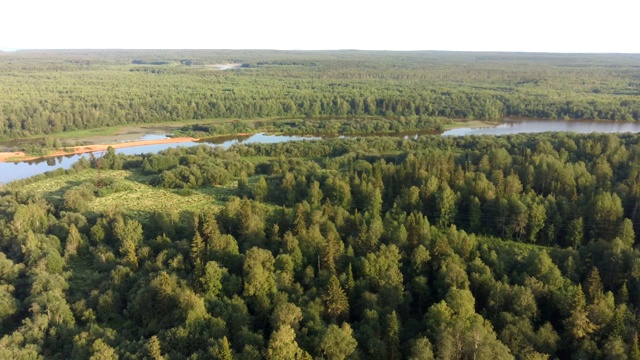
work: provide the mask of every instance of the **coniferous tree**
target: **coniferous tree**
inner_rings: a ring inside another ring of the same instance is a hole
[[[325,310],[330,319],[335,322],[339,318],[347,315],[349,310],[349,301],[344,291],[341,287],[338,278],[334,275],[332,275],[323,296],[323,300],[325,304]]]
[[[199,232],[197,229],[191,241],[190,248],[190,259],[194,268],[198,268],[202,266],[206,249],[205,244]]]
[[[400,359],[401,355],[400,350],[400,341],[399,337],[400,331],[400,325],[395,311],[394,311],[386,317],[386,322],[385,341],[387,345],[387,359]]]
[[[149,358],[153,360],[163,360],[164,358],[161,353],[161,345],[159,339],[158,341],[158,337],[154,335],[148,341],[146,345]]]

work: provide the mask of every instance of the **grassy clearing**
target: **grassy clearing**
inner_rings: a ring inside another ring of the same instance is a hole
[[[147,184],[148,177],[137,172],[108,170],[100,174],[104,179],[111,178],[123,181],[129,186],[130,190],[110,194],[103,197],[97,197],[88,205],[91,211],[100,212],[116,209],[144,220],[147,215],[156,210],[172,209],[180,212],[185,210],[190,211],[208,209],[216,210],[231,196],[235,193],[236,183],[232,183],[225,187],[205,187],[193,190],[187,195],[181,195],[175,190],[155,187]],[[52,203],[57,205],[62,204],[64,193],[74,187],[89,181],[94,181],[98,179],[98,172],[92,168],[79,173],[47,179],[22,187],[21,190],[38,194]]]
[[[132,190],[111,194],[105,197],[97,198],[92,202],[90,207],[92,211],[101,212],[110,209],[117,209],[141,219],[143,219],[151,212],[158,210],[164,210],[171,209],[180,212],[186,210],[201,210],[207,208],[214,208],[218,207],[221,201],[216,196],[217,192],[212,190],[207,193],[203,191],[195,191],[190,195],[185,196],[177,194],[174,190],[153,187],[149,185],[135,182],[134,181]]]
[[[47,137],[64,139],[65,140],[82,140],[87,137],[98,136],[111,136],[126,132],[130,129],[149,128],[167,128],[165,127],[179,128],[186,125],[215,123],[244,122],[268,121],[275,120],[275,118],[241,119],[198,119],[175,121],[152,123],[134,123],[109,127],[104,127],[98,128],[77,130],[57,133],[47,135]],[[33,137],[41,139],[42,135],[38,136]]]
[[[54,138],[58,138],[62,140],[82,140],[87,137],[96,136],[108,136],[115,135],[118,131],[127,126],[116,126],[112,127],[107,127],[88,129],[77,130],[68,132],[62,132],[50,135],[48,136]]]
[[[85,182],[97,178],[98,172],[92,169],[89,169],[78,173],[49,178],[30,184],[20,187],[20,190],[27,192],[32,192],[44,198],[55,205],[62,203],[62,197],[67,190],[72,187],[77,186]],[[118,178],[124,178],[126,171],[109,171],[111,177]]]

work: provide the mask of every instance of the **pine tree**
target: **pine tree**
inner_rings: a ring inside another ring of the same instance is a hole
[[[349,309],[349,301],[344,291],[341,287],[338,278],[334,275],[332,275],[327,286],[323,299],[325,306],[325,310],[328,316],[334,321],[339,317],[347,314]]]
[[[190,246],[190,258],[194,267],[197,268],[201,266],[204,257],[205,249],[205,245],[203,240],[198,231],[197,230],[192,240]]]
[[[399,338],[400,328],[396,312],[394,311],[388,315],[386,321],[386,325],[385,340],[387,348],[387,359],[400,359],[401,355],[400,350],[400,342]]]
[[[577,340],[584,338],[596,330],[596,326],[592,323],[588,317],[588,313],[585,306],[585,297],[581,285],[578,285],[571,303],[571,308],[573,309],[570,316],[564,322],[565,328],[571,337]]]
[[[216,241],[221,235],[217,221],[212,213],[207,213],[202,216],[204,218],[200,221],[201,225],[201,234],[206,245],[207,257],[211,256],[211,253],[213,249],[213,245]]]
[[[344,282],[344,287],[347,293],[351,295],[351,293],[355,287],[355,281],[352,269],[352,267],[351,263],[349,263],[345,277]]]
[[[589,304],[593,303],[598,299],[604,296],[604,288],[600,277],[599,272],[597,267],[593,267],[586,281],[585,285],[586,297]]]
[[[233,355],[230,344],[226,336],[223,336],[223,337],[218,343],[215,349],[214,357],[215,359],[224,360],[233,360]]]
[[[342,251],[342,243],[340,242],[339,235],[334,227],[333,231],[329,231],[326,237],[324,245],[321,256],[322,258],[322,270],[327,271],[331,274],[335,274],[336,270],[336,263]]]
[[[147,345],[147,350],[149,358],[153,360],[163,360],[164,358],[161,354],[161,347],[160,342],[157,336],[154,335],[148,340]]]
[[[623,284],[618,293],[617,299],[617,303],[620,304],[626,304],[629,300],[629,293],[626,280],[625,280]]]

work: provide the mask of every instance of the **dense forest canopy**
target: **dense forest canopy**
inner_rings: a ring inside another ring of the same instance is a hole
[[[0,137],[12,138],[133,123],[147,123],[196,119],[269,117],[288,118],[396,116],[411,118],[420,116],[477,119],[499,119],[506,115],[546,118],[576,118],[633,121],[640,119],[640,56],[631,54],[563,54],[342,51],[130,51],[84,50],[80,51],[20,51],[0,54]],[[228,70],[219,70],[215,65],[231,63],[242,65]]]
[[[158,154],[123,156],[110,151],[95,161],[82,160],[72,169],[9,184],[0,194],[0,358],[187,359],[370,359],[638,359],[638,310],[640,306],[640,252],[637,248],[640,190],[639,135],[547,134],[530,135],[449,137],[336,139],[273,144],[238,145],[228,150],[204,146],[171,149]],[[141,211],[130,211],[125,200],[143,189],[176,193],[181,200]],[[189,207],[191,198],[209,198],[205,207]]]

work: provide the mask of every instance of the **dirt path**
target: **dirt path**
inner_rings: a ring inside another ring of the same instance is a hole
[[[33,160],[43,158],[62,156],[94,152],[99,151],[105,151],[108,147],[112,147],[115,149],[132,147],[149,145],[188,142],[194,142],[200,139],[189,137],[179,137],[177,138],[173,138],[150,140],[142,140],[118,143],[110,144],[101,144],[67,147],[72,151],[56,151],[44,156],[29,156],[23,152],[0,152],[0,162],[12,162]]]

